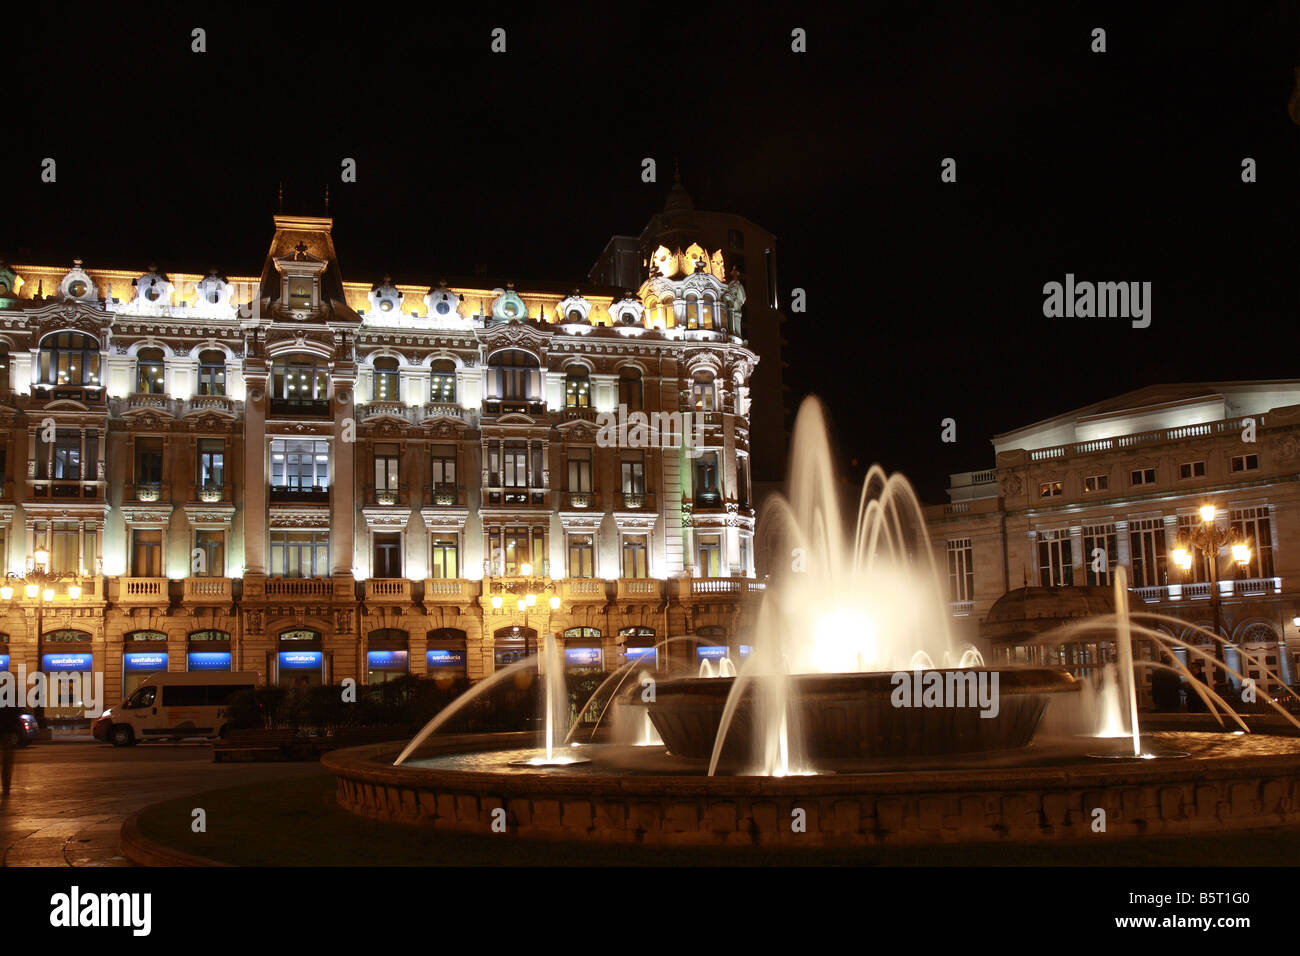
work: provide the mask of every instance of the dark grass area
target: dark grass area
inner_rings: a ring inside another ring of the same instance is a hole
[[[409,825],[380,823],[353,815],[336,806],[334,777],[320,770],[292,780],[216,790],[155,805],[139,814],[139,828],[149,838],[186,852],[241,866],[766,866],[831,865],[856,866],[1293,866],[1300,857],[1300,827],[1180,839],[1117,840],[1098,834],[1096,844],[993,845],[888,849],[691,849],[540,843],[514,840],[505,835],[474,836],[439,832]],[[192,811],[201,806],[207,813],[207,833],[191,831]]]

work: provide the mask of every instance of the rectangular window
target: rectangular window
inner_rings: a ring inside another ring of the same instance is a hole
[[[162,480],[163,448],[163,438],[140,438],[135,441],[135,484],[161,484]]]
[[[739,539],[739,547],[740,569],[742,574],[748,576],[750,572],[750,538],[743,535]]]
[[[1167,550],[1163,518],[1151,518],[1132,522],[1130,526],[1130,541],[1132,568],[1132,582],[1134,587],[1149,587],[1162,586],[1168,584]]]
[[[1063,491],[1062,481],[1054,481],[1052,482],[1045,482],[1040,484],[1040,498],[1048,498],[1062,495]]]
[[[158,530],[137,530],[132,533],[132,575],[138,577],[162,577],[162,532]]]
[[[382,443],[374,445],[375,487],[376,491],[391,491],[396,492],[398,488],[398,474],[399,446],[394,443]]]
[[[395,532],[374,533],[374,562],[372,576],[378,578],[402,578],[401,557],[402,534]]]
[[[971,538],[947,540],[947,559],[950,590],[950,599],[954,601],[973,601],[973,551]]]
[[[1259,468],[1258,455],[1254,454],[1234,456],[1231,459],[1231,471],[1235,473],[1239,472],[1256,470]]]
[[[721,546],[720,535],[700,535],[697,540],[697,556],[700,577],[722,577],[721,566]]]
[[[329,532],[319,531],[274,531],[270,532],[271,554],[271,575],[298,578],[329,576]]]
[[[1131,471],[1131,486],[1151,485],[1155,483],[1155,468],[1148,468],[1146,469],[1139,469]]]
[[[569,535],[569,562],[568,573],[570,578],[590,578],[594,576],[594,551],[592,535]]]
[[[193,575],[201,577],[224,577],[224,532],[211,530],[196,530],[195,535],[195,549],[200,554],[191,556],[191,568]]]
[[[197,482],[200,488],[219,488],[224,485],[224,463],[225,441],[218,439],[200,439],[197,444],[198,461]]]
[[[527,460],[527,447],[525,442],[506,442],[504,450],[504,464],[503,487],[512,488],[528,488]]]
[[[456,488],[456,447],[452,445],[432,445],[431,484],[436,491],[439,487]]]
[[[71,430],[57,430],[53,452],[53,477],[57,479],[72,480],[83,478],[81,454],[82,441],[80,432]],[[158,465],[158,477],[155,481],[161,481],[161,439],[152,439],[157,443]]]
[[[541,570],[532,560],[530,541],[530,529],[526,527],[508,527],[503,530],[504,550],[504,558],[503,573],[510,575],[521,574],[523,564],[533,564],[533,574],[540,574]]]
[[[1231,510],[1229,517],[1231,527],[1236,529],[1251,550],[1251,559],[1243,575],[1250,578],[1266,578],[1274,576],[1274,558],[1271,531],[1270,506],[1259,507]]]
[[[1117,536],[1114,524],[1084,526],[1082,542],[1084,552],[1082,556],[1086,570],[1085,575],[1087,584],[1091,586],[1109,586],[1113,581],[1113,570],[1117,562]]]
[[[459,577],[458,544],[458,536],[450,533],[434,533],[432,541],[431,577],[435,579],[453,579]]]
[[[623,540],[623,558],[622,577],[627,578],[643,578],[648,576],[647,550],[647,537],[643,535],[624,535]]]
[[[1180,480],[1202,477],[1206,475],[1206,464],[1204,460],[1197,460],[1199,461],[1188,462],[1180,464],[1179,469]]]
[[[694,469],[695,499],[698,504],[711,505],[715,506],[721,502],[719,479],[719,472],[718,455],[716,451],[702,453],[695,461]]]
[[[273,487],[294,489],[327,488],[329,484],[329,443],[325,441],[297,440],[274,440],[271,444],[271,483]]]
[[[715,388],[714,383],[711,379],[706,381],[697,380],[692,383],[692,398],[694,410],[700,413],[712,413],[715,409]]]
[[[626,454],[621,463],[621,489],[624,494],[644,494],[646,489],[644,457],[642,453]]]
[[[54,573],[63,573],[78,574],[82,570],[79,560],[80,534],[77,521],[54,521],[48,523],[47,528],[49,535],[48,547],[50,552],[50,571]],[[94,538],[93,532],[87,531],[87,541],[91,542]],[[86,567],[93,569],[93,562]]]
[[[1068,529],[1055,529],[1038,532],[1040,585],[1046,587],[1068,587],[1073,585],[1072,548]]]
[[[736,459],[737,495],[738,501],[741,508],[749,508],[750,504],[749,497],[749,481],[748,477],[749,463],[748,456],[738,455]]]
[[[1108,485],[1109,475],[1101,474],[1103,475],[1094,475],[1085,477],[1084,482],[1084,489],[1085,493],[1094,493],[1108,490]]]
[[[568,492],[592,492],[592,454],[590,449],[574,449],[568,452]]]

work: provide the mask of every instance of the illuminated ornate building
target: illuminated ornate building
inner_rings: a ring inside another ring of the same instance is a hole
[[[1037,661],[1089,668],[1114,652],[1098,641],[1045,645],[1035,637],[1054,626],[1094,613],[1112,613],[1115,567],[1127,568],[1130,608],[1169,616],[1158,626],[1173,637],[1197,642],[1192,625],[1214,630],[1216,615],[1228,665],[1268,683],[1250,658],[1294,684],[1300,639],[1300,380],[1196,383],[1151,386],[994,437],[995,468],[950,476],[949,503],[927,508],[931,538],[948,575],[957,625],[995,661]],[[1224,536],[1234,533],[1247,552],[1197,546],[1192,537],[1209,517]]]
[[[749,385],[759,359],[745,339],[744,287],[724,275],[721,256],[695,245],[662,249],[637,290],[488,287],[345,281],[335,255],[329,218],[279,216],[261,276],[205,275],[20,265],[0,270],[0,475],[0,553],[10,574],[31,580],[33,568],[67,576],[30,596],[17,579],[0,605],[0,666],[103,671],[111,703],[138,670],[210,667],[261,671],[272,682],[378,681],[397,673],[462,674],[475,681],[530,650],[545,631],[558,633],[574,666],[609,669],[672,635],[735,645],[762,587],[754,578]]]

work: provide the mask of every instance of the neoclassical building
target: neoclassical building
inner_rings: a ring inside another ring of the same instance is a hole
[[[659,250],[639,289],[490,288],[345,280],[335,254],[329,218],[280,216],[259,276],[123,271],[23,264],[0,268],[0,556],[11,579],[0,604],[0,667],[103,672],[110,704],[141,674],[164,667],[255,670],[271,682],[379,681],[400,673],[483,677],[535,647],[543,633],[558,634],[574,667],[609,670],[671,636],[739,647],[763,588],[754,575],[749,383],[760,358],[745,340],[744,290],[722,253],[691,246]],[[692,663],[698,647],[689,639],[667,651]],[[46,571],[54,576],[29,597],[27,586]]]
[[[930,532],[941,566],[947,566],[954,616],[992,660],[1061,664],[1087,670],[1113,655],[1113,643],[1096,636],[1088,640],[1046,643],[1039,636],[1063,623],[1114,610],[1113,587],[1117,565],[1127,570],[1129,608],[1166,617],[1156,627],[1174,638],[1199,642],[1192,625],[1214,631],[1217,605],[1218,633],[1227,643],[1225,662],[1267,685],[1264,668],[1293,685],[1300,666],[1300,380],[1191,383],[1149,386],[993,437],[995,467],[950,476],[949,502],[926,509]],[[1230,547],[1197,546],[1194,536],[1207,517],[1223,536],[1232,535],[1248,549],[1234,557]]]

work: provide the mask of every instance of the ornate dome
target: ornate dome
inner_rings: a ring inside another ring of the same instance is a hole
[[[987,625],[1002,625],[1042,619],[1068,619],[1115,613],[1113,589],[1103,586],[1089,586],[1054,588],[1034,586],[1009,591],[996,601],[990,609],[986,619]]]

